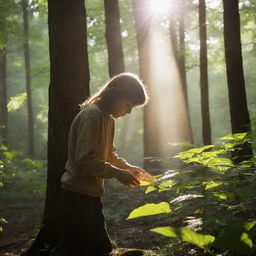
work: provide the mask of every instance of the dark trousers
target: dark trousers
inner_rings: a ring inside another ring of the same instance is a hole
[[[105,227],[105,220],[104,216],[102,212],[102,205],[100,197],[94,197],[80,194],[66,190],[63,190],[63,196],[65,216],[65,222],[63,234],[64,246],[66,255],[71,256],[93,256],[100,255],[108,253],[112,251],[112,246]]]

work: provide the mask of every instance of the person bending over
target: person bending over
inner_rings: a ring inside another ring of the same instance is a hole
[[[65,172],[61,178],[63,199],[65,212],[64,243],[66,255],[71,256],[85,256],[108,255],[112,250],[111,242],[107,233],[105,226],[105,220],[102,211],[101,197],[104,191],[104,179],[108,179],[115,178],[121,183],[130,187],[138,187],[139,181],[135,175],[139,173],[147,173],[142,169],[130,164],[124,159],[119,157],[115,151],[116,149],[113,143],[115,130],[115,119],[130,113],[134,107],[144,106],[148,102],[148,97],[144,85],[136,75],[129,73],[121,73],[113,78],[94,95],[86,100],[80,105],[81,110],[72,122],[69,133],[68,144],[68,158],[65,167]]]

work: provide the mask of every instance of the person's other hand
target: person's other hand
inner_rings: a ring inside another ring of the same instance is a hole
[[[124,185],[131,187],[137,187],[141,184],[140,183],[137,178],[133,175],[132,175],[130,171],[126,170],[120,169],[121,170],[117,173],[116,178],[118,181]]]

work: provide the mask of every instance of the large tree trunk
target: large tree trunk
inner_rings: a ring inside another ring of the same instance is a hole
[[[243,64],[241,46],[240,23],[239,9],[238,4],[238,0],[223,0],[224,10],[224,38],[225,50],[226,64],[229,99],[230,111],[231,119],[232,133],[236,133],[247,132],[250,130],[250,119],[248,110],[247,106],[247,102],[245,86],[243,68]],[[237,162],[252,155],[252,151],[250,145],[244,145],[244,149],[239,152],[237,156]]]
[[[31,87],[30,66],[30,59],[29,38],[29,30],[28,9],[28,1],[26,0],[22,0],[21,5],[22,3],[23,19],[23,28],[24,38],[23,42],[24,50],[25,73],[26,90],[27,98],[27,103],[28,123],[28,153],[29,157],[33,159],[35,154],[34,151],[34,132],[33,111],[32,96]]]
[[[110,77],[114,77],[113,76],[118,74],[124,72],[125,68],[123,52],[122,41],[121,31],[120,18],[120,14],[119,9],[118,0],[104,0],[105,16],[106,31],[105,34],[107,44],[108,52],[108,59],[109,73]]]
[[[67,141],[69,128],[73,119],[79,110],[78,104],[89,96],[89,75],[88,58],[86,34],[86,14],[83,0],[48,0],[49,20],[48,18],[49,30],[50,56],[50,73],[49,102],[49,118],[48,141],[48,161],[47,186],[45,206],[42,227],[34,243],[28,252],[28,255],[33,255],[46,244],[51,248],[55,247],[59,239],[63,221],[63,209],[61,195],[61,176],[63,175],[65,163],[67,159]]]
[[[205,0],[199,0],[199,23],[200,45],[200,81],[201,103],[201,107],[202,125],[203,141],[204,145],[211,144],[211,130],[209,106],[209,101],[208,78],[208,74],[207,51],[207,40],[206,17],[206,11]]]
[[[0,134],[1,140],[4,144],[8,144],[8,120],[7,101],[7,82],[6,65],[7,61],[6,54],[6,48],[0,50]]]
[[[139,70],[140,76],[143,81],[146,85],[150,96],[150,100],[144,108],[144,156],[145,158],[144,163],[144,167],[147,168],[152,167],[153,164],[146,158],[160,156],[161,149],[159,147],[159,137],[158,126],[159,122],[156,120],[152,121],[152,116],[155,116],[156,119],[158,116],[151,114],[155,111],[154,106],[154,98],[152,94],[152,82],[150,78],[151,63],[150,40],[151,15],[150,8],[150,4],[148,0],[134,0],[133,5],[135,24],[136,33],[138,50],[139,64]]]

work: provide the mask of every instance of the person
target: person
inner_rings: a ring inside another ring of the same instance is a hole
[[[68,144],[68,158],[65,167],[65,172],[61,178],[63,198],[65,213],[64,244],[66,255],[86,256],[103,255],[108,255],[112,250],[112,245],[105,227],[105,220],[102,211],[101,195],[104,193],[104,179],[108,179],[115,178],[121,183],[129,187],[135,187],[139,186],[139,181],[135,176],[139,173],[147,173],[139,167],[131,165],[124,159],[118,156],[116,149],[113,143],[115,128],[115,119],[130,113],[134,107],[140,107],[145,105],[148,100],[148,96],[145,87],[141,81],[135,74],[129,73],[121,73],[113,78],[94,95],[81,104],[81,110],[72,122],[69,133]]]

